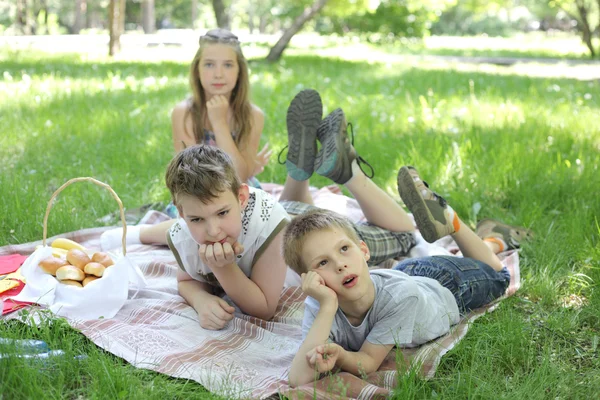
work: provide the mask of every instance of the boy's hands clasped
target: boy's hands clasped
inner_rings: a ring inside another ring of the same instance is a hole
[[[218,242],[211,244],[202,244],[199,248],[199,255],[202,262],[212,270],[216,268],[222,268],[230,265],[235,264],[237,255],[242,254],[244,250],[243,245],[236,241],[233,245],[227,242],[222,244]]]

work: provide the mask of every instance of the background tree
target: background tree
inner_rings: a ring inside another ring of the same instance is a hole
[[[109,56],[112,56],[118,53],[121,49],[120,38],[124,31],[125,23],[126,0],[110,0],[109,9]]]
[[[231,29],[230,12],[229,6],[225,3],[225,0],[212,0],[212,3],[216,19],[217,24],[218,28]]]
[[[594,33],[600,41],[600,0],[552,0],[547,3],[552,7],[561,9],[577,22],[576,29],[580,32],[582,40],[588,49],[592,58],[600,55],[600,45],[599,43],[597,52],[594,46]]]
[[[144,33],[154,33],[156,30],[155,9],[154,0],[142,0],[141,5],[141,11],[142,16],[141,18],[142,26]]]
[[[75,0],[75,16],[72,30],[74,34],[79,34],[81,30],[85,27],[85,17],[87,5],[86,0]]]
[[[313,4],[305,8],[301,14],[297,16],[289,27],[285,30],[280,38],[270,50],[266,58],[268,61],[273,62],[279,60],[283,52],[288,45],[292,37],[301,30],[305,23],[311,19],[324,7],[328,0],[316,0]]]

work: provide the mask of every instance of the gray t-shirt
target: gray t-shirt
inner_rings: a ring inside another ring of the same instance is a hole
[[[434,279],[410,276],[400,271],[383,269],[370,270],[371,278],[375,287],[375,301],[360,325],[354,326],[350,323],[340,308],[337,310],[329,336],[330,340],[351,351],[359,351],[365,340],[375,344],[392,344],[404,347],[413,347],[432,340],[449,332],[450,326],[458,323],[460,318],[458,306],[451,292]],[[303,338],[305,338],[320,308],[319,302],[310,297],[306,297],[303,324]]]

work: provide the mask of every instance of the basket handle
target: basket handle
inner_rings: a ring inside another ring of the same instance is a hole
[[[53,194],[50,199],[47,207],[43,222],[43,238],[42,242],[43,246],[46,246],[47,232],[47,222],[50,211],[53,205],[53,201],[62,190],[73,183],[83,181],[85,181],[93,183],[108,190],[119,205],[120,212],[120,216],[123,226],[122,247],[123,255],[126,256],[126,236],[127,226],[125,218],[123,205],[121,200],[115,192],[109,185],[90,177],[80,177],[71,179],[58,188]]]

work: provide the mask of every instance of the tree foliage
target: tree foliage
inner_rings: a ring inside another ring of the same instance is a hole
[[[431,24],[450,6],[454,5],[457,0],[425,0],[421,1],[409,0],[383,0],[378,3],[372,10],[367,6],[374,3],[362,1],[353,8],[348,6],[348,10],[356,10],[351,15],[346,12],[337,14],[329,10],[324,16],[330,24],[330,30],[337,33],[356,32],[381,33],[385,37],[422,37],[428,34]]]

